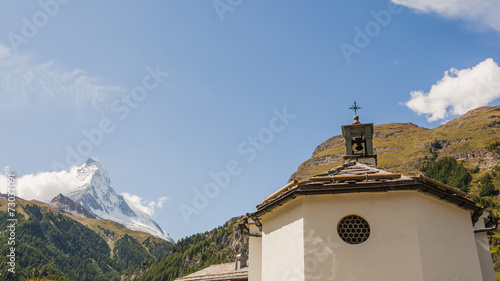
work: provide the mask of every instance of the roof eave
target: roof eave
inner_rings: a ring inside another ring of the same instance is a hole
[[[476,205],[474,201],[468,199],[456,193],[443,189],[438,186],[418,178],[414,178],[407,180],[401,180],[377,182],[343,183],[312,183],[308,182],[299,184],[296,188],[284,193],[270,201],[257,206],[257,211],[249,215],[252,217],[259,217],[278,208],[287,202],[294,199],[299,196],[319,195],[330,194],[361,193],[364,192],[386,192],[395,191],[414,190],[428,194],[431,196],[453,204],[463,209],[470,211],[473,223],[477,221],[483,212],[484,209]]]

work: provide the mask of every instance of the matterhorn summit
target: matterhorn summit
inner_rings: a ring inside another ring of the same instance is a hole
[[[163,239],[174,242],[172,238],[155,222],[151,216],[140,210],[125,200],[122,195],[117,194],[110,185],[110,179],[106,168],[95,158],[91,156],[86,163],[77,169],[76,174],[79,184],[78,189],[65,196],[80,204],[87,210],[99,218],[110,220],[119,223],[132,230],[136,230],[146,232]]]

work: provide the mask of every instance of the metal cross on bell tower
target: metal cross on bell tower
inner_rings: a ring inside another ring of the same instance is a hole
[[[357,114],[357,110],[359,110],[363,108],[359,106],[356,101],[354,101],[354,105],[349,108],[350,109],[354,111],[355,113],[356,116]]]

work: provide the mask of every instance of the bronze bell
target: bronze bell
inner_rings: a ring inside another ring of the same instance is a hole
[[[363,145],[362,147],[363,139],[361,138],[355,138],[353,141],[353,143],[357,144],[355,148],[356,151],[360,151],[363,150]]]

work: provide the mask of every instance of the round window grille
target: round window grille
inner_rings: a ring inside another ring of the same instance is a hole
[[[370,227],[367,221],[359,216],[355,215],[350,215],[341,219],[337,226],[338,234],[343,241],[350,244],[359,244],[365,242],[369,238],[370,232]]]

